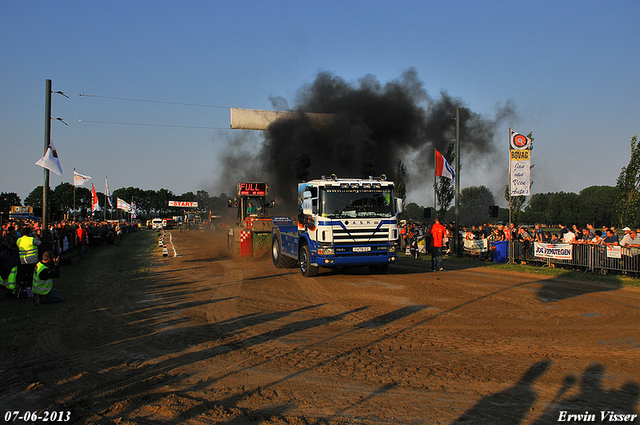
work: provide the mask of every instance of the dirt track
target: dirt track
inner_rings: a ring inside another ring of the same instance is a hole
[[[473,268],[431,273],[423,262],[404,259],[384,276],[372,276],[363,268],[336,273],[323,269],[317,278],[303,278],[298,270],[276,269],[269,258],[231,260],[210,233],[170,231],[177,257],[163,258],[157,249],[150,255],[144,249],[135,260],[149,267],[130,277],[118,273],[118,249],[106,246],[87,256],[85,296],[56,306],[41,306],[51,310],[52,319],[23,360],[2,358],[0,402],[2,416],[8,410],[71,411],[72,422],[92,424],[198,424],[202,423],[329,424],[538,424],[557,423],[562,411],[594,414],[599,422],[602,411],[636,414],[640,395],[640,290],[544,279],[537,276]],[[144,245],[144,233],[129,235],[124,243]]]

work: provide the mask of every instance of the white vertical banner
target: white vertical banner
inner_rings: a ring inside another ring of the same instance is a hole
[[[511,150],[510,153],[510,188],[511,196],[530,196],[531,177],[530,168],[530,151],[528,150],[521,151]]]

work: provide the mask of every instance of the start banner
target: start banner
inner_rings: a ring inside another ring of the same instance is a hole
[[[168,201],[168,206],[175,207],[190,207],[197,208],[198,206],[198,202],[177,201]]]
[[[569,244],[545,244],[535,242],[535,256],[542,258],[548,258],[564,260],[571,260],[573,255],[573,245]]]

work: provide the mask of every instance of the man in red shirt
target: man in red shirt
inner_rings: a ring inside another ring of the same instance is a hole
[[[88,232],[86,229],[84,223],[78,226],[76,233],[76,245],[79,251],[79,258],[82,259],[84,258],[84,254],[88,245]]]
[[[442,258],[443,242],[446,230],[444,226],[440,222],[439,217],[435,217],[435,222],[432,226],[429,232],[431,236],[432,254],[432,264],[431,271],[443,271],[443,260]]]

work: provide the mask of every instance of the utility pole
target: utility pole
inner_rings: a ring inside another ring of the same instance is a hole
[[[44,155],[46,155],[47,150],[48,150],[51,138],[51,115],[52,81],[48,78],[46,81],[45,104],[45,121],[44,144]],[[49,221],[48,195],[49,189],[49,180],[50,174],[49,169],[43,167],[44,169],[43,197],[42,208],[42,238],[46,239],[47,237]]]
[[[456,135],[455,152],[456,158],[455,181],[455,225],[454,229],[455,235],[455,249],[457,257],[462,255],[461,239],[459,231],[460,215],[460,208],[459,204],[460,192],[460,167],[461,163],[460,152],[460,108],[456,108]]]

